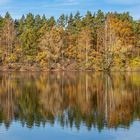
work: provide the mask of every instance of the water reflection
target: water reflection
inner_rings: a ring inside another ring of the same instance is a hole
[[[4,124],[7,129],[8,129],[13,121],[17,121],[21,123],[21,125],[31,128],[35,125],[39,127],[40,126],[44,126],[48,123],[52,125],[56,122],[63,127],[75,128],[80,129],[80,127],[84,125],[89,130],[93,127],[97,127],[99,131],[100,131],[106,127],[109,128],[116,128],[120,127],[129,128],[130,124],[135,120],[139,120],[140,116],[140,73],[129,73],[125,74],[121,73],[115,73],[110,75],[103,73],[76,73],[49,73],[45,74],[33,73],[35,74],[27,73],[6,73],[0,74],[0,125]]]

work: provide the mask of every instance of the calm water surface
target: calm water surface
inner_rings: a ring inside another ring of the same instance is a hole
[[[140,73],[114,73],[110,74],[102,73],[94,73],[74,72],[72,73],[2,73],[0,75],[0,140],[71,140],[140,140]]]

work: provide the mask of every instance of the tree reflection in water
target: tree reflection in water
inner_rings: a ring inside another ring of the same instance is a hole
[[[52,125],[56,122],[60,124],[63,127],[67,127],[80,129],[80,125],[85,125],[89,130],[93,127],[97,127],[100,132],[104,127],[111,128],[116,128],[120,127],[129,128],[130,124],[135,120],[140,118],[140,73],[114,73],[109,75],[104,73],[94,73],[74,72],[72,73],[46,73],[48,74],[40,73],[42,74],[36,73],[32,74],[22,73],[4,73],[0,75],[0,124],[4,124],[6,128],[9,128],[11,123],[14,121],[18,121],[24,126],[31,128],[35,125],[39,127],[41,125],[45,126],[48,123]]]

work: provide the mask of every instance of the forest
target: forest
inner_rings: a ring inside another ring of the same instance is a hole
[[[48,18],[44,15],[34,15],[31,13],[24,15],[19,19],[15,19],[11,17],[10,13],[6,12],[5,16],[0,16],[0,71],[16,70],[17,71],[38,71],[61,70],[81,70],[104,71],[140,71],[140,20],[134,20],[132,16],[128,12],[122,13],[113,12],[105,13],[99,10],[95,13],[91,13],[89,10],[83,17],[79,12],[72,14],[67,15],[63,14],[56,20],[53,16]]]

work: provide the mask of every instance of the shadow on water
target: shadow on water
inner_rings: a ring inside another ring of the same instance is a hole
[[[65,73],[4,73],[0,74],[0,124],[5,126],[8,129],[13,121],[17,121],[21,123],[21,125],[26,127],[31,128],[35,126],[44,126],[48,123],[52,125],[56,122],[63,127],[75,128],[80,129],[80,126],[83,125],[89,130],[95,126],[100,131],[105,128],[117,128],[121,127],[125,128],[129,128],[130,124],[135,120],[140,120],[140,73],[114,73],[110,74],[102,73],[91,73],[77,72],[69,73]]]

